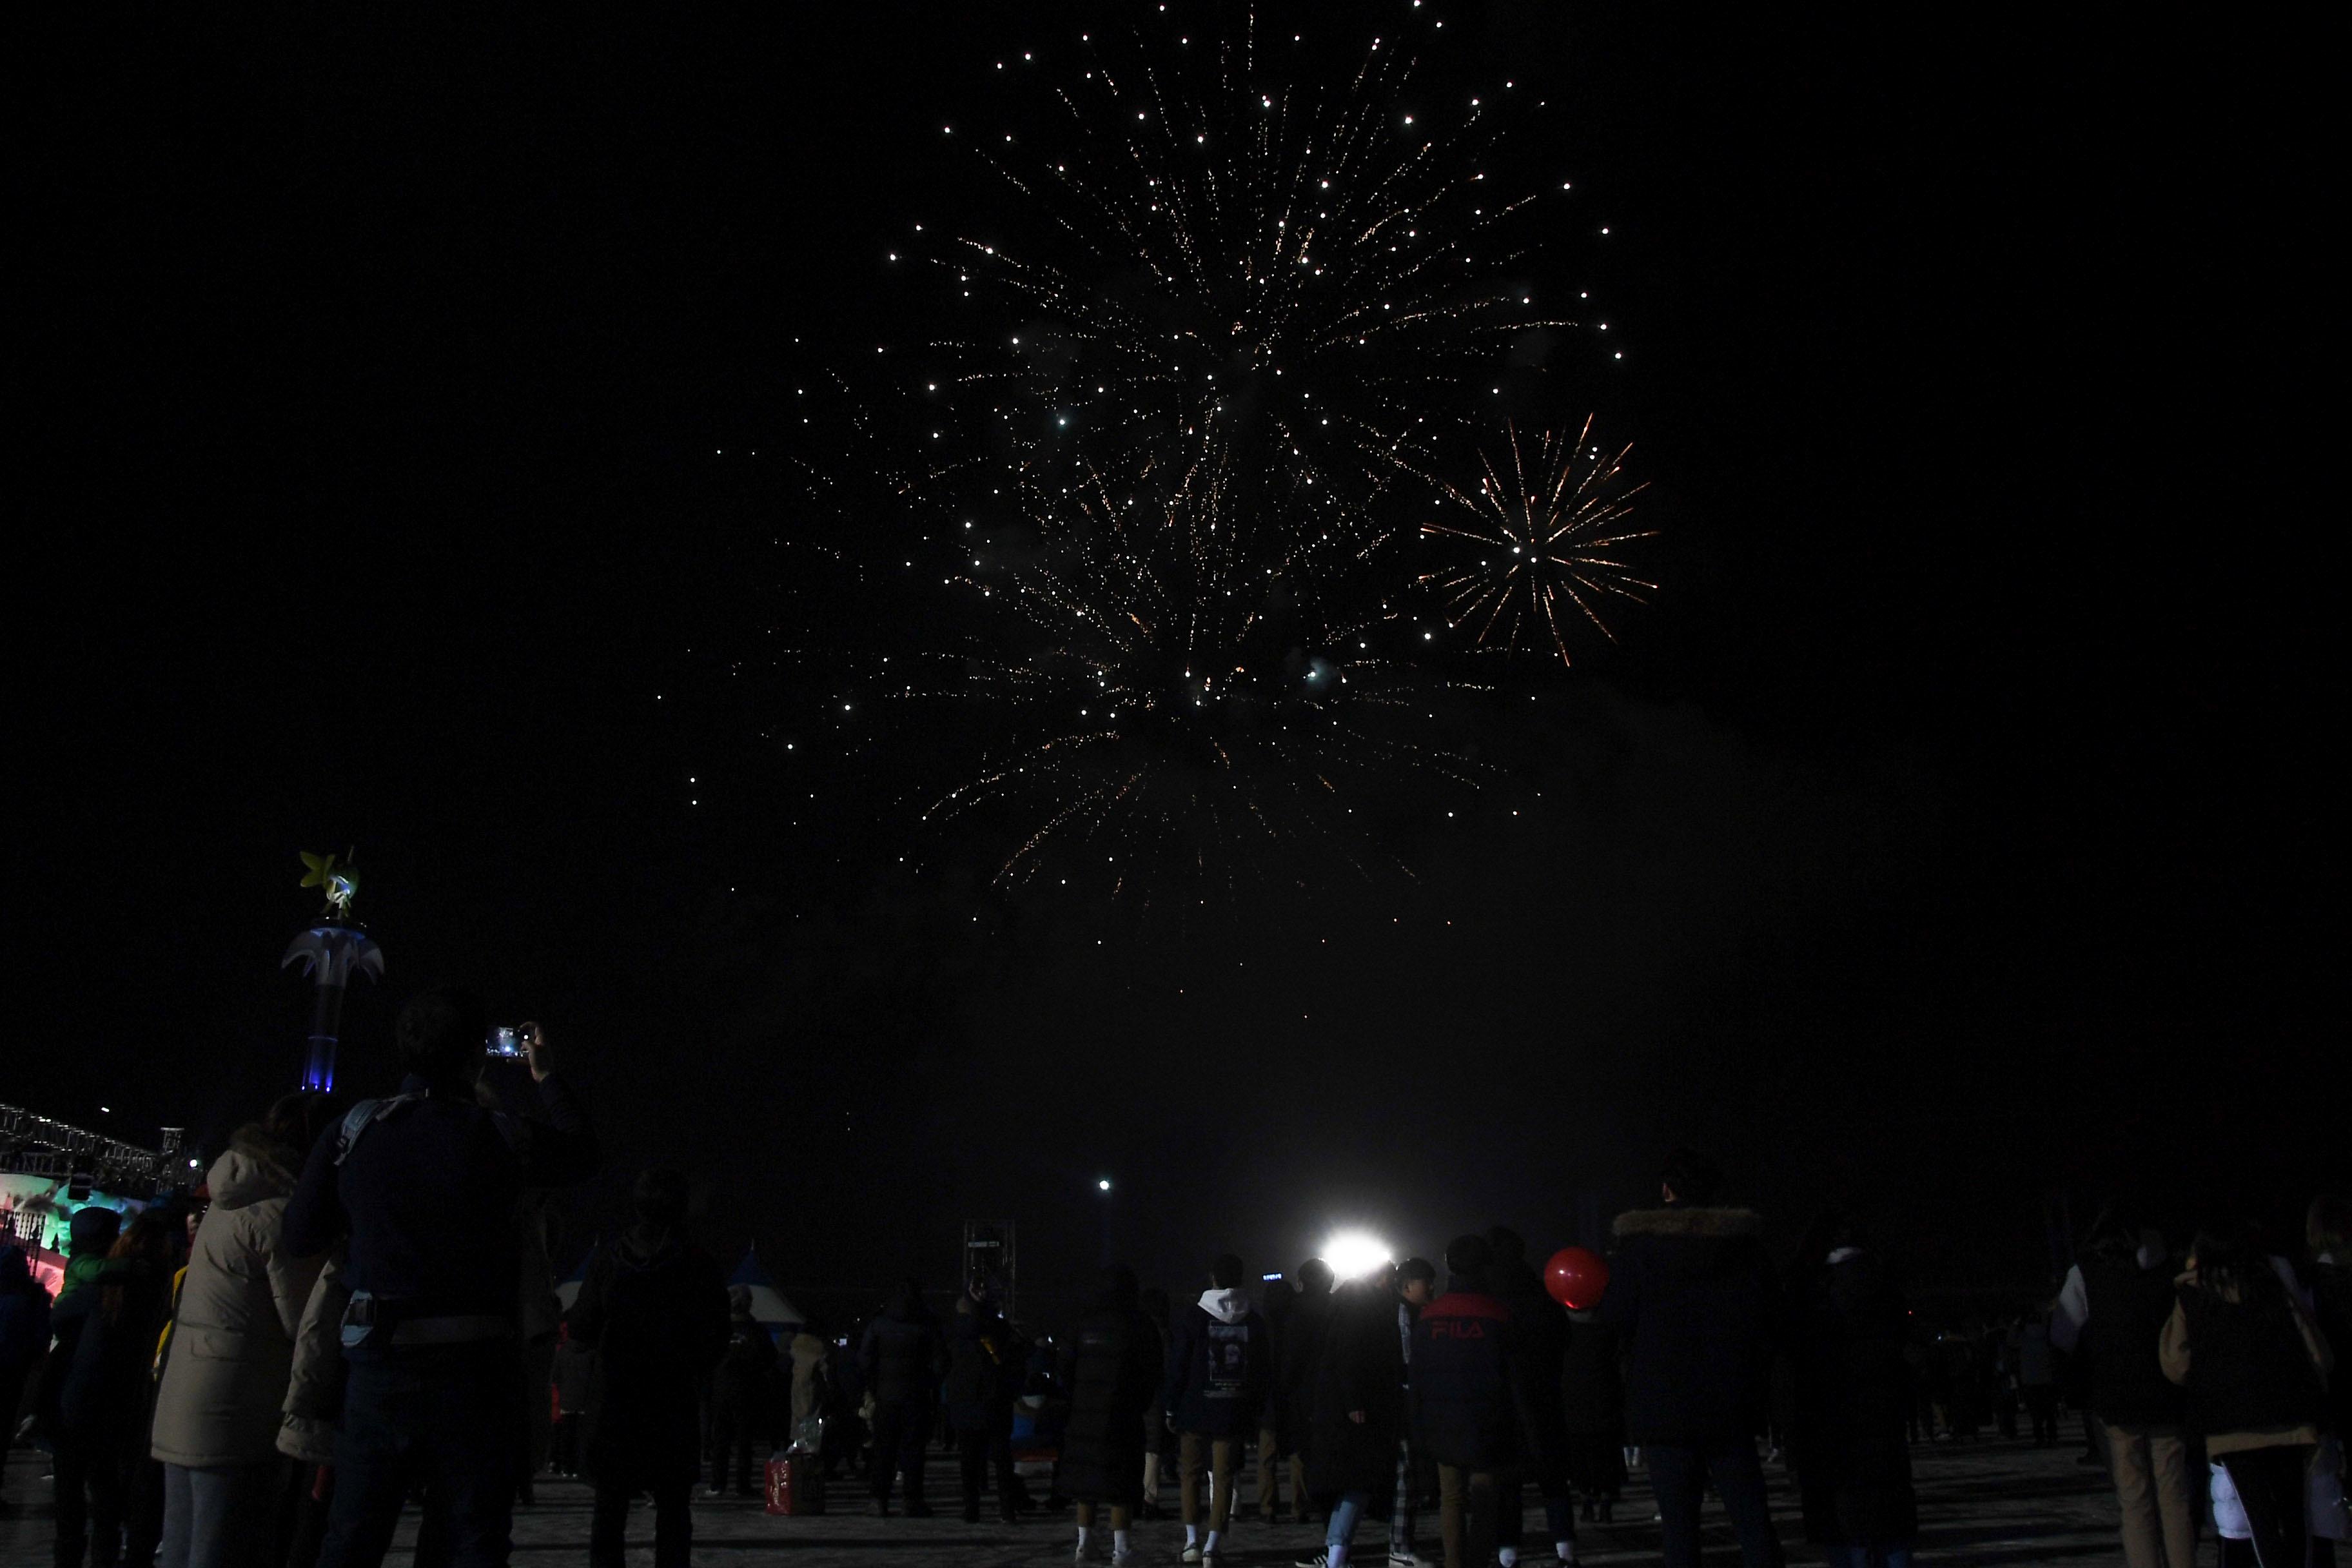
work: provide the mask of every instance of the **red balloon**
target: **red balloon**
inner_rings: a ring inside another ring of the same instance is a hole
[[[1607,1288],[1610,1273],[1606,1261],[1596,1253],[1580,1247],[1567,1247],[1555,1253],[1546,1265],[1545,1277],[1548,1293],[1556,1300],[1573,1310],[1592,1308],[1600,1301]]]

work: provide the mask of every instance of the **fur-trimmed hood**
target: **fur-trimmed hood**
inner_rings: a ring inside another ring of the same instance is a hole
[[[1613,1225],[1613,1234],[1620,1238],[1640,1236],[1698,1238],[1760,1237],[1764,1222],[1760,1214],[1749,1208],[1679,1206],[1633,1210],[1619,1215]]]

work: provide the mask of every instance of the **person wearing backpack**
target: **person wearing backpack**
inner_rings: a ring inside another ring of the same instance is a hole
[[[1223,1535],[1232,1518],[1234,1480],[1241,1447],[1255,1431],[1272,1385],[1269,1336],[1265,1320],[1249,1305],[1242,1286],[1245,1277],[1239,1258],[1228,1253],[1211,1260],[1211,1287],[1174,1321],[1163,1403],[1179,1441],[1181,1510],[1186,1531],[1183,1563],[1214,1564]],[[1200,1492],[1204,1468],[1212,1483],[1205,1522]]]
[[[399,1013],[394,1036],[404,1076],[396,1095],[360,1103],[314,1145],[284,1213],[283,1251],[294,1258],[316,1257],[344,1242],[344,1279],[352,1290],[340,1330],[347,1376],[336,1449],[336,1481],[320,1561],[325,1568],[376,1568],[385,1554],[410,1487],[422,1482],[428,1508],[449,1528],[453,1568],[505,1563],[509,1552],[521,1370],[517,1201],[527,1187],[571,1184],[595,1173],[599,1153],[583,1113],[554,1066],[544,1029],[526,1024],[520,1031],[541,1116],[503,1115],[477,1103],[473,1086],[484,1065],[488,1016],[477,996],[442,988],[414,996]]]

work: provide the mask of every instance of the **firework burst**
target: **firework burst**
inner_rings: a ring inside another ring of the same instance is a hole
[[[1442,456],[1494,426],[1506,380],[1543,363],[1575,323],[1539,308],[1526,254],[1538,198],[1493,157],[1508,79],[1482,89],[1429,85],[1403,37],[1383,37],[1335,74],[1245,14],[1234,33],[1193,37],[1160,16],[1117,37],[1088,36],[1046,94],[1047,123],[1014,132],[942,126],[1013,194],[962,227],[918,225],[905,258],[936,264],[962,327],[904,353],[876,348],[872,395],[844,395],[845,441],[812,466],[796,547],[824,533],[808,520],[829,510],[841,564],[864,588],[890,576],[955,605],[875,617],[852,635],[891,637],[920,625],[926,649],[811,652],[802,681],[825,662],[881,703],[824,700],[842,731],[885,708],[926,711],[894,754],[979,762],[919,798],[914,774],[890,783],[929,822],[991,845],[1000,884],[1069,885],[1145,900],[1246,881],[1306,883],[1335,857],[1366,877],[1401,867],[1385,829],[1498,776],[1474,755],[1473,684],[1446,675],[1436,624],[1412,615],[1416,575],[1433,545],[1474,551],[1422,579],[1450,609],[1485,614],[1476,644],[1511,646],[1537,624],[1510,606],[1539,608],[1564,659],[1558,606],[1643,587],[1608,558],[1616,469],[1520,489],[1517,515],[1492,468],[1478,498],[1442,480]],[[1494,542],[1537,517],[1537,490],[1570,508],[1542,559],[1487,589]],[[1406,517],[1400,487],[1424,480],[1473,514],[1461,527],[1423,529]],[[1540,466],[1573,462],[1574,446],[1546,441]]]
[[[1544,645],[1565,665],[1572,663],[1565,621],[1583,620],[1612,642],[1616,639],[1602,612],[1613,598],[1643,603],[1657,584],[1634,575],[1622,557],[1624,547],[1655,532],[1627,522],[1644,484],[1624,485],[1622,468],[1630,446],[1611,455],[1591,443],[1590,416],[1574,439],[1547,431],[1532,451],[1524,450],[1515,426],[1506,425],[1509,462],[1502,468],[1482,453],[1483,473],[1474,493],[1441,482],[1441,506],[1451,503],[1447,521],[1424,523],[1423,536],[1455,545],[1457,559],[1422,574],[1422,586],[1433,592],[1450,627],[1467,630],[1476,648],[1509,652]]]

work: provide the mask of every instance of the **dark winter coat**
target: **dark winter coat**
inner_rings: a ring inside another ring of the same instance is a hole
[[[351,1289],[379,1299],[379,1325],[404,1318],[458,1316],[517,1318],[521,1247],[515,1215],[524,1188],[583,1181],[597,1168],[597,1144],[574,1098],[559,1074],[535,1087],[544,1121],[513,1118],[482,1108],[469,1094],[434,1089],[425,1079],[410,1074],[394,1098],[377,1103],[382,1119],[362,1123],[346,1146],[341,1124],[327,1129],[310,1152],[283,1214],[283,1247],[290,1258],[316,1257],[346,1237],[345,1278]],[[380,1328],[358,1346],[345,1348],[347,1360],[396,1357],[394,1336]]]
[[[958,1431],[1009,1431],[1013,1405],[1020,1394],[1026,1352],[1018,1336],[1000,1315],[983,1308],[969,1311],[960,1310],[954,1317],[948,1367],[942,1393],[951,1427]]]
[[[728,1338],[712,1379],[711,1390],[713,1407],[740,1419],[757,1419],[771,1405],[778,1357],[775,1346],[766,1329],[745,1310],[730,1315]]]
[[[1912,1391],[1906,1352],[1909,1320],[1902,1299],[1874,1256],[1856,1251],[1819,1269],[1797,1287],[1790,1306],[1790,1347],[1796,1365],[1796,1402],[1790,1429],[1790,1460],[1796,1470],[1808,1540],[1823,1543],[1906,1545],[1916,1532],[1916,1510],[1906,1438]]]
[[[88,1286],[59,1301],[52,1319],[65,1368],[58,1391],[56,1426],[63,1436],[85,1453],[144,1453],[153,1394],[152,1371],[159,1339],[171,1312],[172,1276],[163,1266],[140,1258],[110,1258]],[[119,1305],[110,1313],[107,1298],[119,1291]]]
[[[1597,1309],[1600,1320],[1622,1331],[1630,1343],[1626,1436],[1631,1444],[1709,1447],[1755,1435],[1763,1429],[1769,1413],[1770,1364],[1780,1330],[1781,1300],[1775,1272],[1761,1243],[1761,1216],[1748,1209],[1673,1205],[1622,1214],[1614,1227],[1618,1244],[1609,1286]]]
[[[867,1392],[877,1405],[910,1404],[928,1409],[937,1402],[940,1381],[947,1364],[945,1346],[938,1322],[915,1291],[901,1289],[882,1315],[869,1323],[861,1341],[858,1361]]]
[[[1568,1320],[1559,1370],[1563,1427],[1572,1436],[1622,1437],[1624,1422],[1624,1392],[1622,1364],[1622,1339],[1618,1331],[1590,1312],[1581,1320]]]
[[[1566,1431],[1561,1398],[1561,1379],[1568,1324],[1565,1310],[1549,1296],[1534,1269],[1523,1262],[1496,1271],[1496,1292],[1511,1315],[1518,1348],[1514,1365],[1519,1383],[1517,1397],[1526,1415],[1529,1436],[1537,1457],[1557,1462],[1564,1456]]]
[[[1107,1299],[1080,1321],[1066,1346],[1062,1378],[1069,1393],[1069,1411],[1061,1440],[1055,1489],[1063,1495],[1091,1503],[1136,1507],[1141,1504],[1141,1468],[1146,1450],[1145,1414],[1160,1390],[1162,1377],[1161,1334],[1156,1324],[1130,1303]]]
[[[1388,1292],[1351,1282],[1332,1298],[1318,1331],[1318,1358],[1311,1379],[1303,1443],[1307,1489],[1327,1511],[1342,1492],[1369,1493],[1372,1518],[1386,1518],[1391,1505],[1399,1442],[1404,1425],[1402,1346],[1396,1330],[1394,1300]]]
[[[1213,1289],[1175,1316],[1163,1401],[1178,1431],[1218,1437],[1249,1436],[1257,1432],[1273,1384],[1269,1335],[1265,1323],[1237,1289]]]
[[[1524,1375],[1518,1362],[1518,1336],[1506,1305],[1475,1288],[1475,1282],[1455,1278],[1446,1291],[1423,1309],[1413,1327],[1411,1386],[1415,1444],[1437,1462],[1486,1474],[1516,1462],[1528,1449],[1527,1415],[1519,1402]]]
[[[1286,1452],[1304,1454],[1312,1439],[1315,1386],[1326,1336],[1334,1315],[1335,1304],[1331,1292],[1301,1292],[1291,1300],[1279,1323],[1273,1325],[1274,1365],[1276,1391],[1272,1403],[1278,1446]]]
[[[710,1255],[676,1237],[631,1231],[614,1247],[600,1248],[568,1318],[572,1340],[595,1352],[583,1435],[585,1468],[597,1481],[640,1487],[692,1480],[700,1459],[700,1397],[703,1382],[726,1350],[729,1338],[729,1303],[723,1273]]]
[[[17,1389],[27,1371],[47,1347],[51,1334],[51,1300],[33,1278],[26,1255],[21,1247],[12,1243],[0,1246],[0,1388]],[[0,1419],[14,1421],[14,1404],[0,1413]]]
[[[2158,1358],[2158,1343],[2175,1300],[2172,1279],[2164,1268],[2142,1268],[2134,1258],[2085,1257],[2079,1262],[2085,1294],[2091,1408],[2105,1424],[2132,1426],[2177,1424],[2184,1418],[2181,1392],[2166,1379]]]
[[[2187,1423],[2216,1454],[2265,1445],[2260,1441],[2226,1441],[2240,1435],[2312,1443],[2326,1408],[2325,1363],[2329,1351],[2277,1279],[2264,1270],[2241,1288],[2200,1284],[2194,1274],[2183,1275],[2159,1351],[2167,1376],[2185,1387]]]

